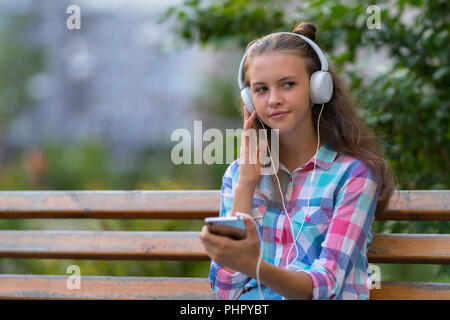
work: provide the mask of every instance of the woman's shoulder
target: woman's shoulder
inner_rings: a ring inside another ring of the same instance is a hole
[[[350,182],[353,184],[353,188],[356,188],[356,186],[360,186],[361,190],[364,188],[378,188],[378,184],[377,179],[374,173],[374,167],[369,166],[367,162],[356,157],[341,153],[340,152],[338,156],[335,160],[336,172],[336,185],[337,189],[339,189]]]
[[[235,160],[229,164],[227,168],[224,173],[224,176],[231,177],[239,173],[239,159],[237,159]]]
[[[370,192],[379,188],[379,183],[374,173],[373,169],[365,160],[353,155],[340,151],[339,151],[328,171],[326,177],[328,177],[330,186],[334,186],[334,193],[341,191],[347,192],[348,190],[352,190],[360,192]]]
[[[238,179],[239,171],[239,159],[236,159],[228,165],[227,169],[225,171],[222,179],[223,183],[227,184],[231,187],[233,184],[234,181],[235,183]]]
[[[335,160],[334,164],[339,171],[344,175],[349,177],[354,176],[358,176],[365,175],[369,178],[373,178],[373,174],[372,170],[368,164],[364,161],[356,157],[339,152]]]

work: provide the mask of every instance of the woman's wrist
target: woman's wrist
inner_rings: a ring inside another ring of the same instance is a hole
[[[237,272],[239,272],[233,269],[231,269],[227,267],[224,267],[222,268],[232,274],[235,274]]]
[[[252,192],[252,195],[255,190],[258,183],[258,180],[254,180],[242,178],[238,178],[236,189],[238,189],[242,191],[247,190]]]
[[[236,214],[236,212],[241,212],[249,214],[251,213],[254,193],[257,185],[250,182],[247,183],[242,180],[238,180],[237,184],[234,190],[234,199],[232,208],[231,213],[232,216]]]

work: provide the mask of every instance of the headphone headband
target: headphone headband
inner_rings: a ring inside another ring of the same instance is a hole
[[[328,63],[326,58],[324,54],[321,49],[317,46],[315,42],[308,38],[302,35],[296,33],[288,32],[276,32],[278,33],[273,33],[268,35],[268,36],[281,34],[287,34],[294,35],[299,37],[310,45],[314,50],[318,56],[319,59],[321,64],[321,70],[325,72],[328,72]],[[242,80],[242,70],[245,59],[254,44],[253,44],[245,53],[242,58],[240,63],[238,75],[238,83],[241,91],[244,87]]]

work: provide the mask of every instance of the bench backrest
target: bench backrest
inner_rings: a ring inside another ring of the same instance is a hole
[[[219,191],[10,191],[0,192],[0,219],[70,218],[91,219],[197,219],[218,215],[220,202]],[[162,231],[142,232],[120,231],[20,231],[2,230],[0,234],[0,258],[27,258],[137,260],[209,260],[198,238],[198,232],[170,232]],[[214,299],[206,279],[169,278],[97,277],[83,277],[84,290],[75,292],[66,288],[66,276],[0,275],[0,298],[27,298],[142,299],[174,298],[181,299]],[[371,263],[450,264],[450,234],[375,234],[368,256]],[[376,220],[431,220],[450,221],[450,190],[440,191],[397,191],[391,200],[385,213]],[[381,289],[372,289],[370,299],[450,299],[450,283],[392,282],[381,282]]]

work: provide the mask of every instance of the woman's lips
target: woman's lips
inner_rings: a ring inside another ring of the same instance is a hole
[[[286,116],[289,112],[281,112],[283,113],[278,113],[270,116],[271,119],[275,119],[276,120],[281,119]]]

